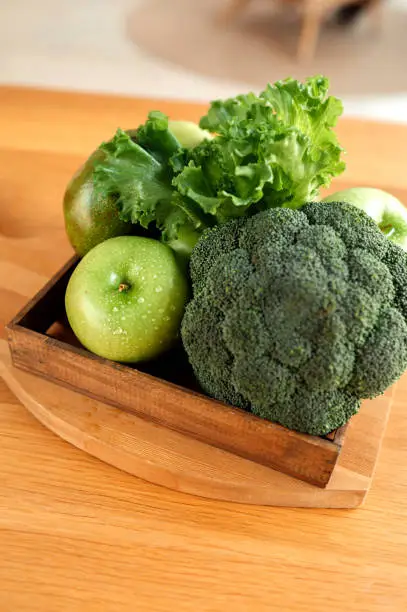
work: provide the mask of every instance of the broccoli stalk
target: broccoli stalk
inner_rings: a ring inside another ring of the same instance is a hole
[[[299,211],[281,208],[261,212],[251,218],[236,220],[206,231],[193,250],[190,267],[194,295],[186,310],[182,324],[182,340],[199,383],[209,395],[295,430],[321,436],[344,424],[359,408],[361,399],[374,397],[382,392],[400,376],[407,366],[407,254],[387,240],[367,214],[348,204],[334,203],[310,203]]]

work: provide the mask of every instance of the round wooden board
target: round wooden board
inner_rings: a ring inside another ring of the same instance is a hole
[[[317,612],[361,612],[404,611],[407,607],[407,596],[402,586],[406,581],[407,412],[407,374],[397,386],[392,412],[372,489],[363,508],[356,511],[287,509],[242,505],[208,500],[152,485],[85,454],[37,423],[0,380],[0,514],[1,518],[0,547],[5,551],[0,564],[0,610],[33,611],[64,610],[121,612],[134,609],[162,612],[173,606],[180,612],[222,612],[227,600],[233,610],[258,612],[310,610]],[[149,109],[158,108],[175,118],[196,120],[205,109],[181,103],[10,88],[2,88],[1,145],[2,192],[0,202],[0,337],[5,338],[4,326],[42,285],[68,260],[72,253],[65,237],[60,203],[65,185],[78,166],[102,140],[111,137],[118,125],[131,128],[143,122]],[[347,173],[332,185],[332,191],[359,185],[370,185],[387,189],[407,203],[407,127],[345,119],[338,124],[339,139],[347,151]],[[341,459],[369,476],[377,449],[368,439],[352,451],[345,448]],[[374,403],[369,422],[367,410],[361,416],[378,440],[383,407]],[[11,385],[15,373],[12,369],[4,374]],[[341,505],[338,496],[331,496],[331,505]],[[342,500],[352,503],[351,495],[342,493]],[[62,390],[52,386],[55,401]],[[174,482],[173,489],[183,488],[183,482]],[[363,489],[352,497],[360,502]],[[263,489],[274,485],[264,478]],[[68,410],[77,411],[74,399]]]
[[[48,428],[70,443],[109,464],[148,481],[181,491],[205,497],[236,502],[265,505],[305,507],[355,507],[361,503],[369,487],[391,403],[390,394],[364,404],[360,413],[351,423],[338,464],[327,487],[320,489],[275,471],[143,420],[135,416],[17,369],[12,366],[6,341],[0,341],[1,375],[10,388],[31,413]],[[367,441],[366,430],[370,434]]]

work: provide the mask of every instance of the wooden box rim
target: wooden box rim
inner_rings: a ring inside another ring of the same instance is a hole
[[[69,277],[78,261],[76,256],[70,259],[19,312],[6,327],[13,364],[19,368],[68,387],[79,392],[200,441],[261,464],[318,487],[325,488],[337,463],[346,432],[347,424],[324,438],[296,432],[215,400],[195,391],[125,365],[113,362],[95,355],[85,349],[51,337],[46,333],[55,318],[52,309],[56,298],[64,294]],[[35,329],[32,322],[42,318],[45,322]]]

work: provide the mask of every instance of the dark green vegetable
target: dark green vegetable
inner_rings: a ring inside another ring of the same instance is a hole
[[[373,397],[381,393],[400,376],[407,366],[407,254],[385,237],[368,215],[349,204],[335,203],[310,203],[300,210],[276,209],[262,212],[249,219],[236,220],[206,231],[193,250],[190,267],[194,295],[186,310],[182,325],[182,339],[198,381],[209,395],[295,430],[312,434],[323,435],[344,424],[359,408],[361,398]]]
[[[343,110],[339,99],[328,96],[328,79],[314,76],[303,83],[290,79],[270,85],[258,96],[252,93],[227,100],[213,102],[207,115],[201,118],[200,127],[217,135],[205,138],[205,132],[195,133],[190,141],[194,146],[185,149],[177,138],[166,116],[159,112],[152,112],[144,125],[140,126],[133,137],[119,129],[112,141],[102,144],[103,159],[96,166],[94,182],[97,192],[104,197],[114,194],[118,199],[122,219],[160,232],[162,239],[176,250],[188,255],[204,229],[243,216],[250,216],[262,210],[279,206],[297,208],[318,195],[320,187],[329,185],[331,178],[341,173],[345,165],[340,159],[342,150],[332,129]]]

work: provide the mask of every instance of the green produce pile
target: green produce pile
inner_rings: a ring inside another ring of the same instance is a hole
[[[69,184],[63,201],[67,234],[76,252],[83,257],[72,276],[66,293],[66,309],[73,331],[87,349],[109,359],[135,363],[154,358],[182,342],[199,385],[208,395],[300,432],[323,435],[344,424],[359,408],[361,400],[381,394],[407,369],[407,252],[407,212],[396,198],[377,189],[357,188],[336,193],[318,203],[320,189],[343,171],[342,150],[333,129],[343,109],[340,100],[328,95],[328,79],[314,76],[302,84],[290,78],[269,86],[259,95],[249,94],[213,103],[199,124],[171,121],[159,111],[152,111],[144,124],[133,130],[120,130],[93,153]]]
[[[98,158],[94,164],[94,185],[98,198],[116,198],[122,220],[141,226],[156,235],[155,230],[174,249],[188,254],[205,228],[276,206],[298,207],[317,196],[320,188],[329,185],[331,178],[344,171],[344,164],[340,159],[342,150],[332,129],[343,110],[339,99],[327,96],[328,80],[316,76],[303,84],[291,79],[269,86],[258,96],[251,94],[239,96],[231,100],[213,102],[207,115],[201,118],[200,127],[217,135],[212,139],[207,132],[201,132],[201,142],[188,149],[181,145],[190,142],[186,132],[177,135],[161,112],[151,112],[146,123],[130,134],[119,129],[111,141],[101,145]]]

